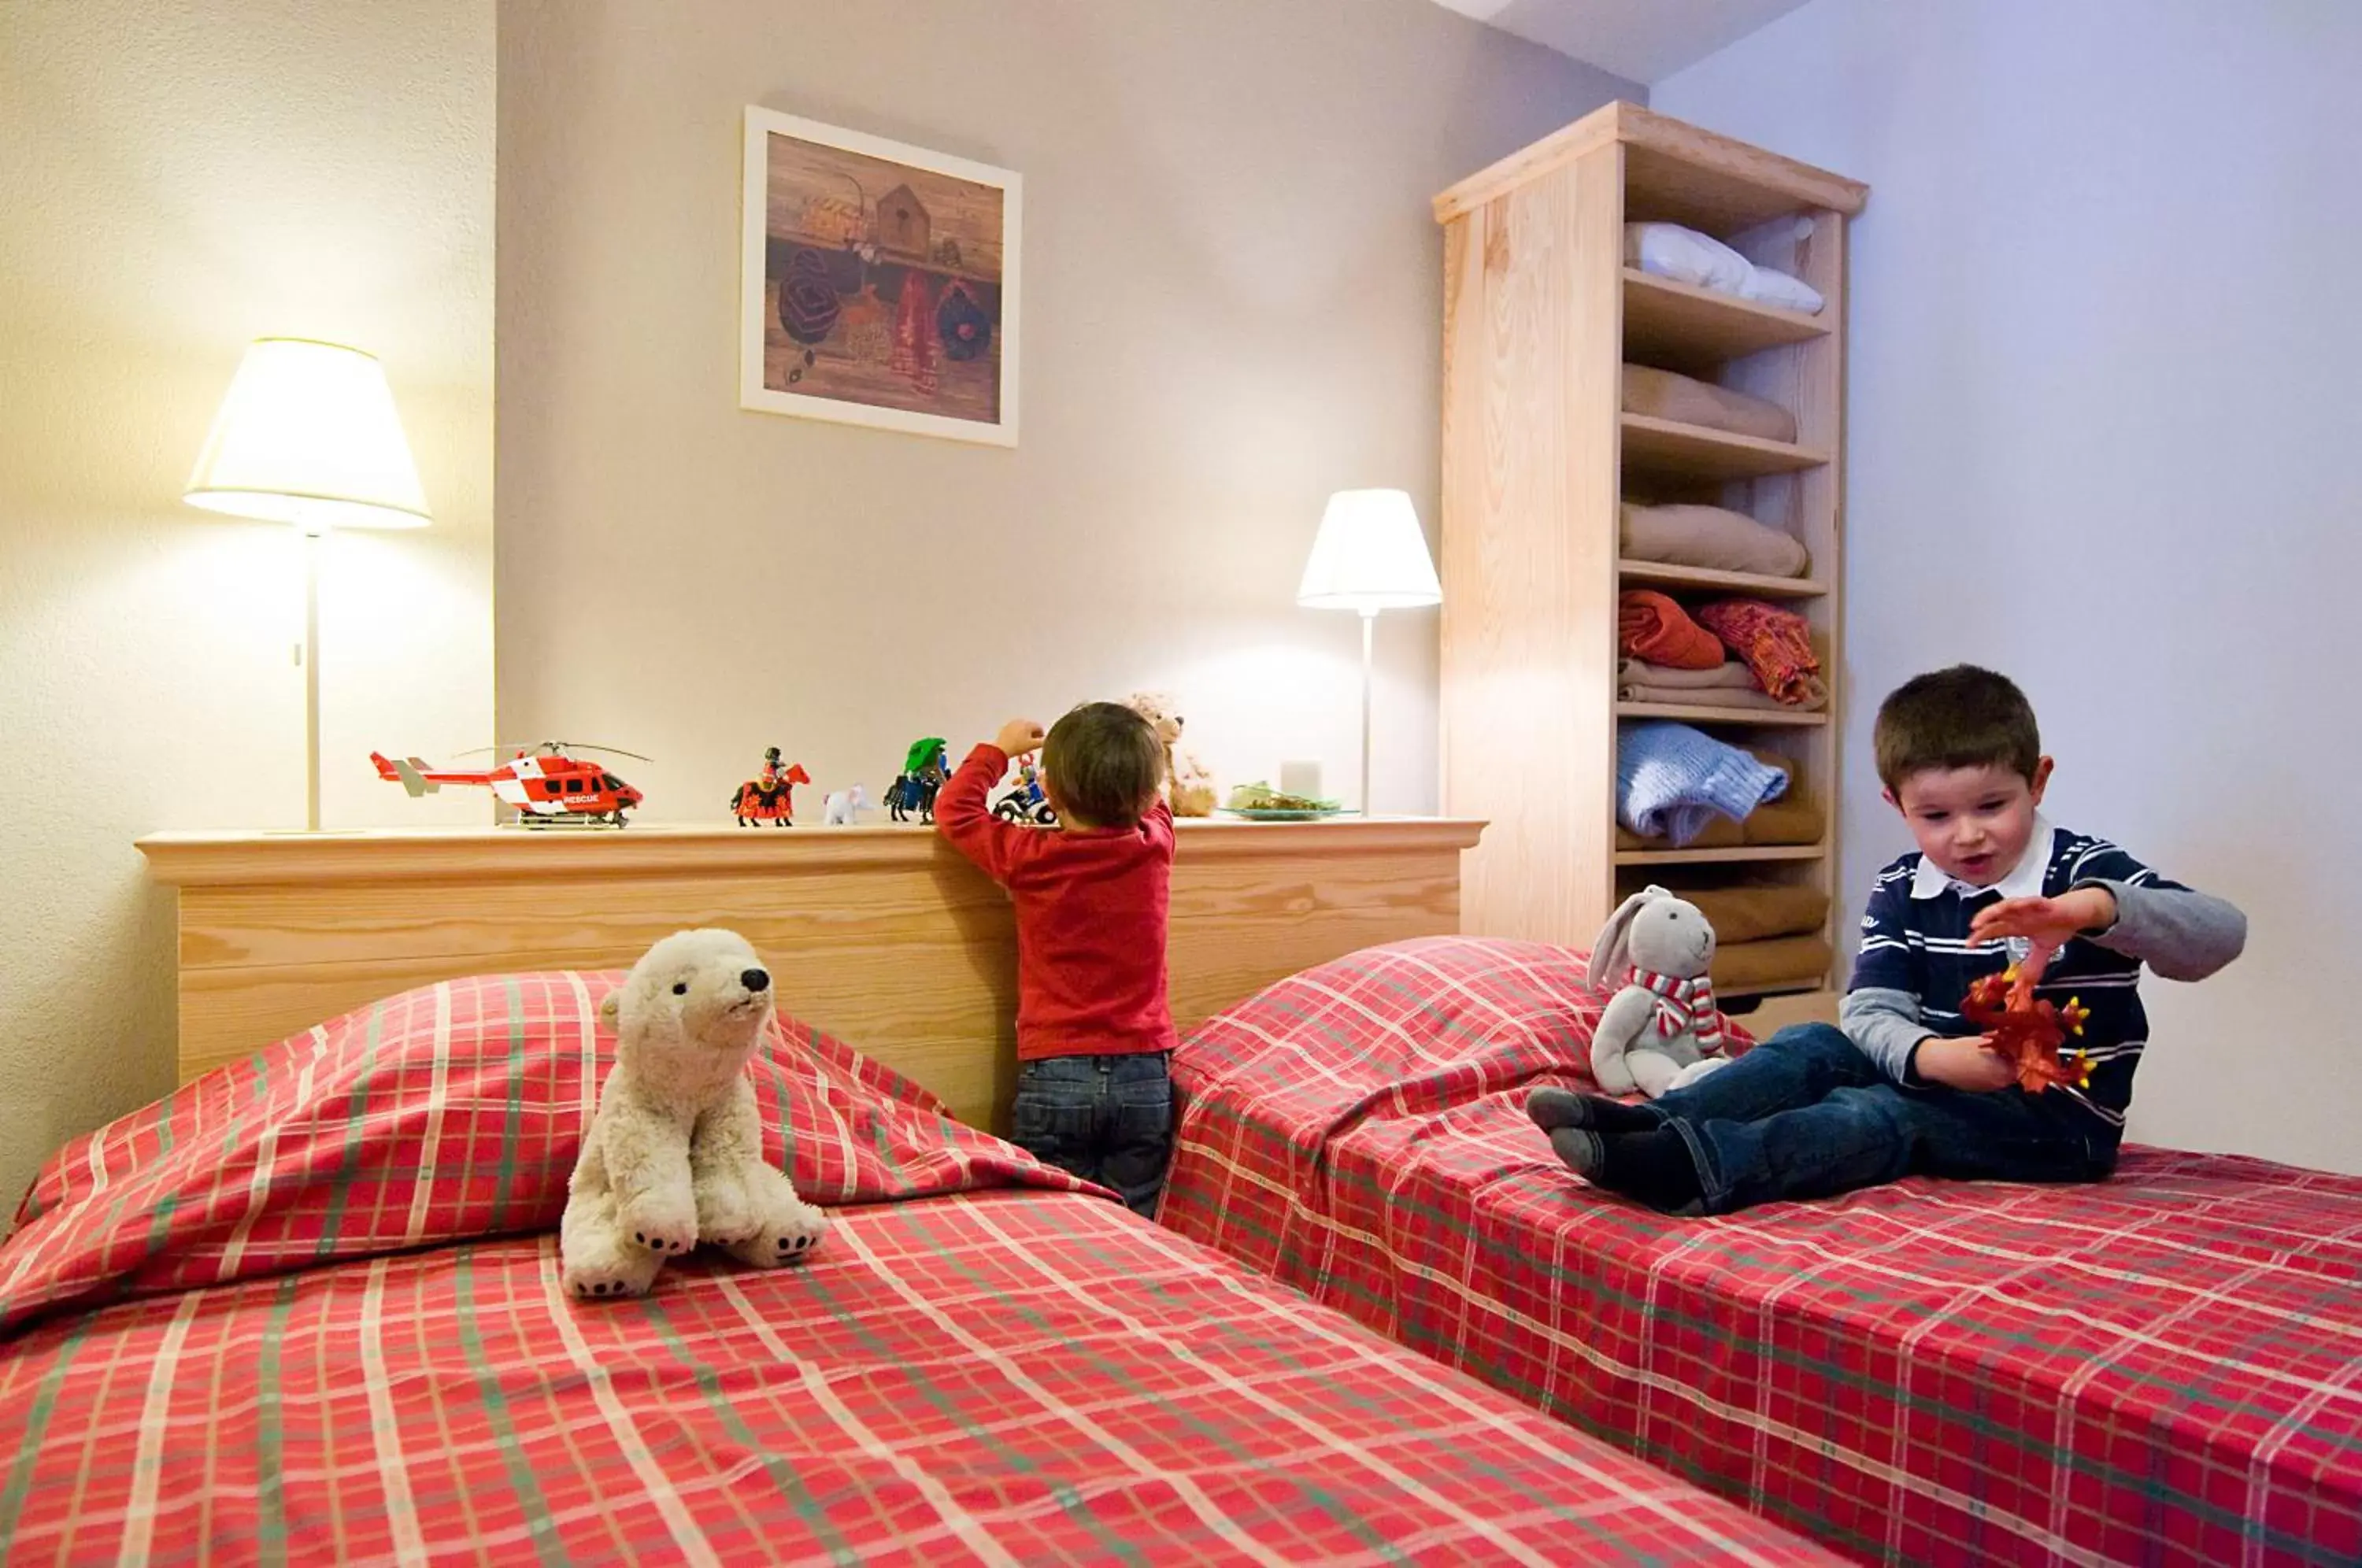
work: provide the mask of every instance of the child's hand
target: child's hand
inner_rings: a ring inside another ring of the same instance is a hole
[[[997,748],[1012,758],[1036,751],[1043,745],[1045,731],[1037,722],[1024,719],[1012,719],[1002,725],[994,743]]]
[[[2116,922],[2117,909],[2113,896],[2103,888],[2086,885],[2055,898],[2007,899],[1981,910],[1972,920],[1969,936],[1975,942],[2019,936],[2054,949],[2087,931],[2103,930]]]
[[[1920,1042],[1913,1064],[1921,1078],[1967,1092],[1986,1093],[2004,1088],[2016,1082],[2016,1072],[2012,1064],[1980,1037],[1953,1037],[1931,1036]]]

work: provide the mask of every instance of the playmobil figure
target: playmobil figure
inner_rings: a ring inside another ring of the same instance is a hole
[[[950,771],[945,741],[941,737],[926,737],[913,743],[907,752],[903,767],[887,791],[885,801],[892,821],[906,821],[914,815],[922,823],[933,824],[935,798]]]
[[[793,786],[811,783],[811,778],[800,764],[790,764],[782,768],[780,747],[767,747],[759,777],[741,785],[732,798],[731,808],[739,826],[745,827],[768,822],[781,827],[793,826]]]
[[[1013,759],[1011,778],[992,808],[992,814],[1002,822],[1052,828],[1058,824],[1057,815],[1048,802],[1035,762],[1030,756]]]

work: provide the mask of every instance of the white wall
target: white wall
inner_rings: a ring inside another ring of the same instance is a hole
[[[174,1051],[172,902],[148,883],[133,839],[154,829],[303,826],[301,552],[293,531],[202,513],[178,496],[247,340],[270,333],[318,336],[370,348],[383,358],[437,524],[424,533],[331,538],[323,573],[326,823],[486,819],[480,800],[409,801],[370,771],[366,752],[491,739],[491,318],[494,30],[491,8],[473,0],[315,6],[297,0],[10,0],[0,10],[0,1223],[50,1147],[170,1088]]]
[[[2362,836],[2351,794],[2362,769],[2353,591],[2362,578],[2362,7],[2342,0],[1819,0],[1655,88],[1653,107],[1870,182],[1870,206],[1854,229],[1848,438],[1849,810],[1844,875],[1856,889],[1908,838],[1877,800],[1867,740],[1876,701],[1909,673],[1964,658],[1999,666],[2026,685],[2060,767],[2051,802],[2056,821],[2111,835],[2170,875],[2235,899],[2253,918],[2248,955],[2203,987],[2147,984],[2155,1042],[2142,1070],[2132,1135],[2362,1172],[2362,1075],[2349,975],[2362,920]]]
[[[828,790],[863,779],[875,796],[916,736],[948,735],[956,754],[1017,710],[1048,720],[1074,701],[1154,685],[1176,695],[1196,748],[1227,785],[1313,756],[1348,795],[1358,766],[1359,630],[1352,615],[1297,610],[1292,597],[1328,492],[1351,486],[1405,486],[1435,529],[1441,263],[1431,194],[1483,164],[1634,86],[1416,0],[701,0],[692,16],[648,0],[509,0],[500,13],[500,720],[521,738],[563,734],[650,754],[624,774],[647,790],[649,819],[726,822],[723,801],[776,743]],[[1018,170],[1024,177],[1021,446],[1012,452],[742,411],[736,405],[740,132],[751,103]],[[1375,798],[1384,811],[1434,809],[1436,614],[1381,619]]]

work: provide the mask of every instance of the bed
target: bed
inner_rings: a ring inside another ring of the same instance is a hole
[[[805,1264],[766,1273],[692,1255],[644,1300],[570,1305],[559,1293],[553,1230],[586,1114],[609,1058],[594,1010],[616,974],[557,971],[446,980],[400,993],[194,1078],[164,1100],[66,1146],[44,1168],[0,1254],[0,1529],[9,1562],[539,1561],[545,1562],[1822,1562],[1822,1551],[1368,1331],[956,1121],[933,1095],[809,1027],[777,1024],[754,1068],[776,1157],[835,1223]]]
[[[1387,944],[1286,978],[1189,1034],[1175,1062],[1185,1112],[1160,1221],[1627,1451],[1861,1559],[1894,1562],[2356,1563],[2362,1544],[2362,1181],[2247,1159],[2127,1148],[2116,1179],[2098,1187],[2049,1188],[1912,1180],[1829,1202],[1770,1206],[1718,1220],[1671,1220],[1596,1192],[1562,1168],[1520,1108],[1535,1084],[1584,1086],[1598,999],[1581,986],[1581,955],[1529,944],[1447,937]]]

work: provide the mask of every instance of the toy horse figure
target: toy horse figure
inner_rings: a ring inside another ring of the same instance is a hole
[[[907,754],[904,766],[886,792],[885,801],[892,821],[907,821],[914,813],[922,823],[933,823],[935,800],[949,772],[946,741],[940,737],[925,737],[912,744]]]
[[[800,764],[789,764],[783,771],[780,766],[780,747],[767,747],[760,777],[742,784],[731,798],[731,809],[740,827],[768,822],[781,827],[792,826],[792,788],[798,784],[810,785],[811,778]]]

